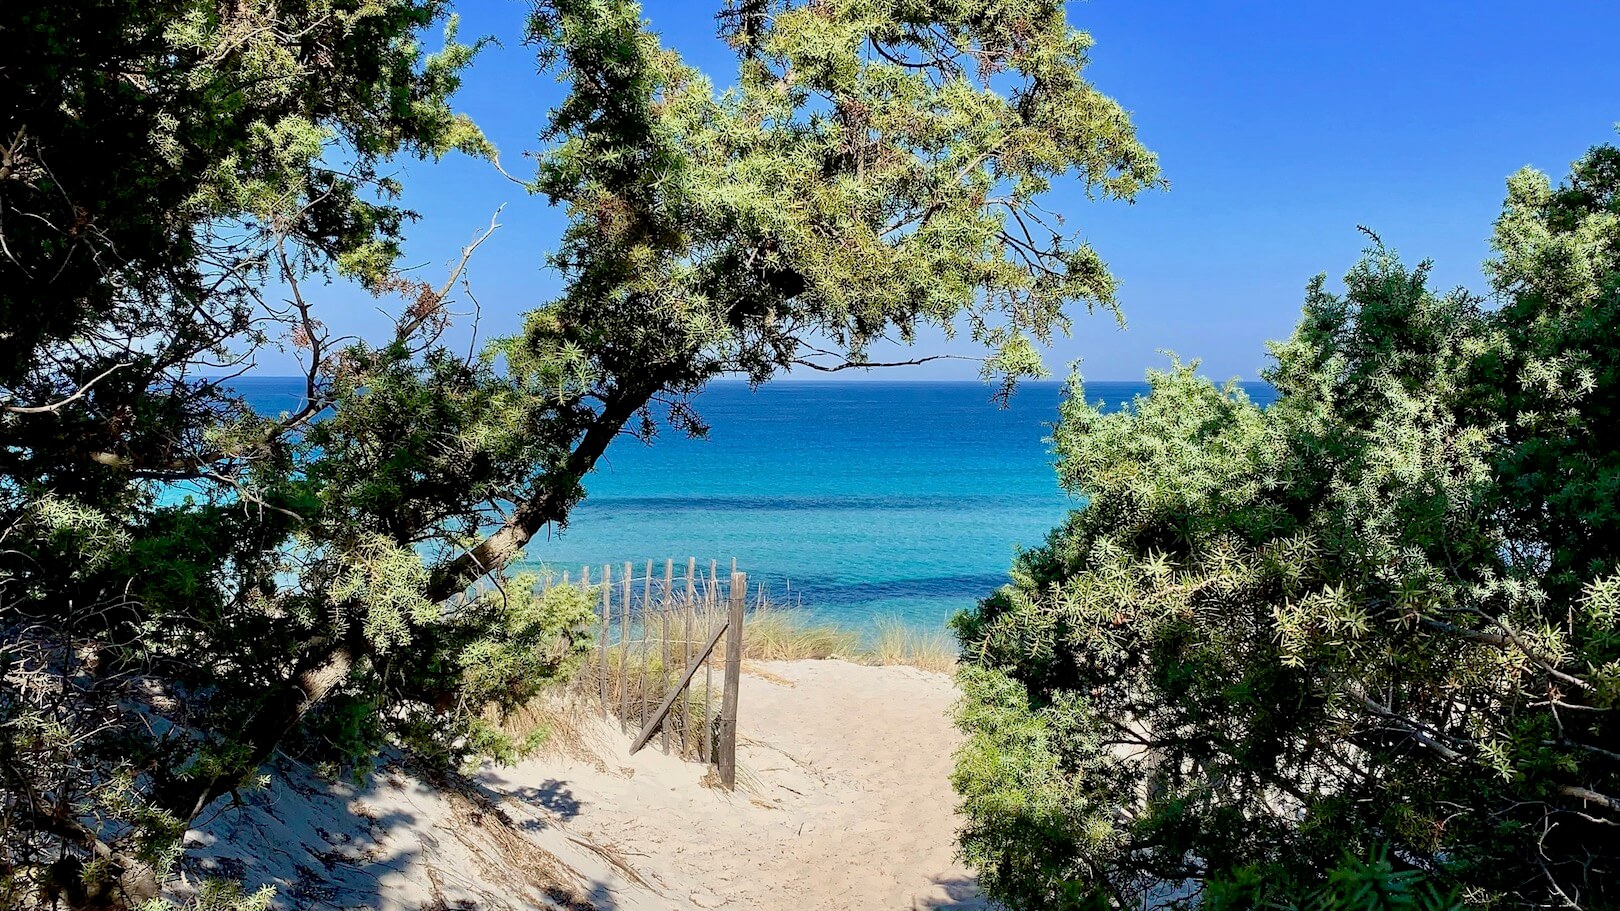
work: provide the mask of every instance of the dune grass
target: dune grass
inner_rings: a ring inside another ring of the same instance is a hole
[[[752,610],[744,625],[743,653],[745,658],[756,660],[791,660],[839,658],[857,661],[863,647],[862,638],[858,632],[830,624],[817,622],[810,614],[801,610],[767,605]]]
[[[869,663],[880,665],[904,665],[941,673],[951,673],[955,670],[958,654],[957,643],[945,629],[920,628],[896,618],[880,618],[876,625],[876,634],[864,655]]]
[[[872,632],[868,633],[820,620],[807,610],[765,604],[751,609],[744,627],[743,658],[755,660],[800,660],[841,659],[854,663],[881,666],[904,665],[935,672],[952,673],[955,668],[958,649],[954,639],[945,628],[924,628],[895,617],[878,618]]]

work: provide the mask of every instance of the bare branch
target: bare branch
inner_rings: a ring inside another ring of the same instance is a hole
[[[1500,648],[1515,647],[1550,676],[1583,690],[1592,691],[1592,685],[1585,680],[1557,669],[1534,651],[1501,619],[1481,614],[1501,628],[1503,633],[1499,634],[1465,628],[1447,622],[1424,617],[1419,617],[1419,623],[1425,627],[1471,641],[1487,644]]]
[[[492,236],[501,226],[497,219],[504,209],[504,204],[493,213],[488,227],[461,250],[460,257],[441,286],[433,291],[435,306],[410,314],[396,325],[396,338],[402,340],[410,337],[437,312],[437,308],[448,296],[456,283],[462,276],[472,256],[480,246]]]
[[[796,358],[791,361],[792,364],[823,372],[837,372],[848,369],[861,369],[912,366],[938,360],[963,360],[983,363],[984,358],[964,355],[940,354],[902,361],[883,362],[867,361],[844,361],[834,364],[822,364],[803,358]]]
[[[52,404],[40,406],[0,406],[0,411],[19,414],[33,414],[54,412],[85,396],[94,384],[119,369],[131,366],[129,362],[117,363],[90,380],[70,396]]]

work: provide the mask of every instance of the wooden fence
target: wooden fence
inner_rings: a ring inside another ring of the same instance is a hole
[[[734,789],[738,696],[747,592],[747,575],[736,571],[735,560],[728,575],[712,560],[705,571],[690,557],[680,574],[673,560],[663,562],[661,579],[653,561],[647,561],[638,576],[636,564],[604,565],[595,577],[588,566],[576,583],[565,574],[561,582],[600,590],[598,646],[594,668],[596,699],[603,715],[617,718],[627,733],[635,731],[632,754],[656,739],[663,751],[714,765],[723,786]],[[717,662],[721,686],[715,687]]]

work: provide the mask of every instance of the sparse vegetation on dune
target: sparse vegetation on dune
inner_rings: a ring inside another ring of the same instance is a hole
[[[724,606],[700,596],[692,611],[650,611],[635,623],[627,640],[614,642],[584,662],[563,691],[546,694],[521,707],[488,720],[513,741],[534,743],[543,751],[586,757],[594,755],[588,741],[586,717],[603,705],[635,728],[655,709],[711,634],[726,619]],[[869,633],[821,619],[813,611],[775,604],[763,597],[748,610],[743,642],[744,671],[762,676],[773,676],[757,662],[812,660],[841,660],[869,666],[906,666],[943,674],[955,672],[958,648],[946,629],[917,626],[897,617],[880,618]],[[685,697],[671,708],[668,724],[673,751],[694,759],[706,759],[713,746],[714,725],[721,694],[718,677],[724,664],[716,661],[713,674],[699,672]],[[701,732],[708,729],[710,739],[706,746]]]
[[[870,663],[881,665],[904,665],[942,673],[951,673],[955,671],[959,649],[956,642],[944,629],[919,627],[896,618],[882,618],[877,624],[876,636],[865,654]]]
[[[808,611],[768,605],[751,613],[744,627],[743,651],[745,659],[760,660],[788,660],[840,658],[855,661],[862,649],[862,637],[857,631],[818,620]]]
[[[881,665],[906,665],[946,673],[954,670],[958,647],[946,628],[923,627],[896,617],[879,617],[870,633],[825,619],[809,609],[775,604],[765,599],[750,607],[744,627],[743,652],[744,661],[780,661],[838,659],[860,664]],[[662,666],[661,640],[668,638],[678,653],[684,630],[654,625],[645,643],[635,639],[633,647],[647,646],[646,666],[654,668]],[[724,609],[712,605],[698,607],[694,614],[692,649],[700,648],[705,635],[724,620]]]

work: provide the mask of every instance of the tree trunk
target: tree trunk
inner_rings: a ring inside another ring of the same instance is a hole
[[[307,714],[339,687],[371,649],[359,623],[353,621],[340,640],[314,651],[301,660],[280,692],[264,703],[240,732],[249,751],[237,774],[194,779],[170,778],[158,782],[151,793],[154,805],[189,823],[213,802],[239,784],[242,776],[262,766]],[[544,525],[565,519],[577,489],[627,421],[648,402],[660,385],[652,381],[612,396],[566,460],[562,469],[549,477],[535,494],[520,504],[502,527],[433,576],[426,592],[433,601],[446,601],[456,596],[481,575],[501,569]],[[120,863],[132,881],[120,884],[127,896],[156,897],[158,885],[154,871]]]
[[[446,601],[462,592],[479,577],[503,568],[544,525],[565,520],[579,485],[631,417],[649,402],[662,383],[650,381],[641,385],[624,389],[611,396],[562,466],[533,496],[520,503],[499,529],[436,573],[429,584],[427,594],[432,601]]]

